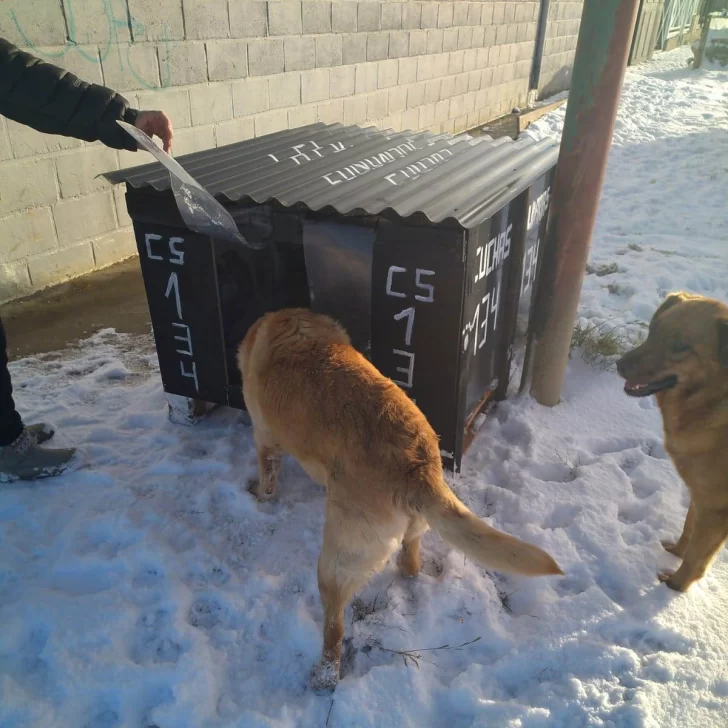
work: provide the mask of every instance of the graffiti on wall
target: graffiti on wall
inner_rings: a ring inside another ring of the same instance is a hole
[[[152,90],[158,88],[156,82],[144,77],[137,68],[132,57],[132,44],[127,42],[126,34],[122,37],[120,33],[122,29],[128,30],[132,37],[144,34],[146,27],[136,20],[127,6],[126,0],[95,0],[106,23],[101,35],[103,39],[98,41],[98,53],[91,53],[84,48],[84,30],[77,20],[73,0],[65,0],[64,5],[67,28],[67,42],[61,49],[52,51],[38,48],[30,39],[14,9],[9,9],[9,15],[12,22],[27,48],[31,49],[36,55],[52,62],[58,62],[69,54],[76,54],[90,64],[101,65],[115,54],[120,69],[134,79],[142,88]],[[169,53],[165,52],[160,55],[161,86],[168,86],[170,79],[170,66]],[[163,35],[160,45],[166,51],[169,45],[166,22],[163,26]],[[17,0],[22,3],[28,0]]]

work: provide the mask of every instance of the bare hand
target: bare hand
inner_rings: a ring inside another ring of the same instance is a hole
[[[173,133],[172,123],[168,116],[162,111],[139,111],[135,126],[150,137],[156,136],[163,142],[163,148],[166,153],[170,152],[172,147]]]

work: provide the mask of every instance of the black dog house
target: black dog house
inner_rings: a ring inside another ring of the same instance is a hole
[[[355,346],[411,395],[439,434],[445,467],[457,471],[474,429],[474,422],[491,399],[504,397],[523,350],[558,148],[552,141],[517,140],[390,131],[339,125],[316,124],[181,157],[180,164],[231,213],[241,233],[255,248],[221,241],[186,229],[175,202],[168,172],[158,163],[106,175],[113,182],[127,182],[127,206],[134,225],[165,391],[184,398],[245,409],[235,358],[237,347],[251,324],[266,311],[302,305],[337,318],[348,330]]]

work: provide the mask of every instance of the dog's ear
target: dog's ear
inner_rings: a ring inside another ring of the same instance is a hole
[[[728,319],[724,318],[718,320],[718,357],[720,364],[724,369],[728,369]]]
[[[669,295],[656,311],[652,319],[656,319],[673,306],[690,298],[689,294],[681,292],[677,292]]]

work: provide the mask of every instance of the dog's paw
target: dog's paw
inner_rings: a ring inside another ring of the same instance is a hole
[[[310,682],[311,688],[317,692],[329,692],[335,689],[339,680],[339,668],[338,664],[327,661],[321,661],[315,665],[312,671]]]
[[[275,498],[276,494],[275,486],[269,485],[267,489],[262,487],[259,479],[255,478],[248,479],[248,491],[261,501],[269,501]]]
[[[661,544],[665,551],[674,555],[678,557],[678,558],[682,558],[684,554],[684,550],[682,548],[678,548],[678,544],[676,542],[668,541],[662,541]]]
[[[685,584],[677,579],[675,577],[676,572],[668,571],[663,571],[658,573],[658,578],[660,582],[665,583],[666,586],[675,591],[681,592],[685,592],[689,586],[689,584]]]

